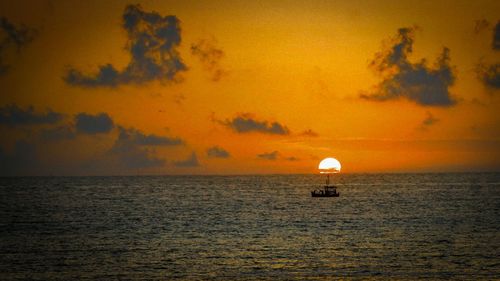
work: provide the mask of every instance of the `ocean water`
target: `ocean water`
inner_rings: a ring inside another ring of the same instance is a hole
[[[321,187],[323,180],[319,175],[122,177],[76,177],[0,178],[0,280],[315,280],[349,279],[412,280],[419,278],[438,279],[488,280],[500,279],[500,173],[467,173],[463,174],[356,174],[334,175],[340,194],[339,198],[311,198],[310,190]]]

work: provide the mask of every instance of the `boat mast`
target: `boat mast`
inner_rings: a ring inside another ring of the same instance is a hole
[[[329,186],[329,181],[330,183],[329,179],[329,175],[327,172],[326,176],[327,174],[326,185],[327,186]]]

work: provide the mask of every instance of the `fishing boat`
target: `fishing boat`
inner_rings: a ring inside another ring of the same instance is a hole
[[[323,189],[319,189],[311,191],[311,197],[339,197],[340,193],[335,189],[338,188],[334,185],[330,185],[330,174],[341,172],[340,171],[341,166],[339,161],[334,158],[327,158],[322,160],[319,165],[320,173],[326,174],[326,183]]]

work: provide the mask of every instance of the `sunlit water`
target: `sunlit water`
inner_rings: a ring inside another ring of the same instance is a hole
[[[318,176],[233,176],[33,178],[0,179],[0,280],[26,279],[37,280],[208,280],[239,280],[243,279],[266,280],[297,280],[350,278],[411,279],[417,278],[487,280],[500,278],[500,174],[432,174],[336,175],[333,180],[339,185],[340,198],[312,198],[309,191],[319,187],[324,180]]]

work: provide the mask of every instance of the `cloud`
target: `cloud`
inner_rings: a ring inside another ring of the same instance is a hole
[[[478,79],[489,89],[496,90],[500,89],[500,63],[489,64],[482,62],[477,64],[475,71]],[[492,48],[496,51],[500,50],[500,21],[498,21],[493,31],[493,35]]]
[[[262,159],[269,160],[276,160],[278,158],[279,152],[277,151],[272,151],[274,152],[258,154],[257,157]]]
[[[110,132],[114,126],[113,120],[109,116],[107,113],[100,113],[96,115],[93,115],[85,113],[80,113],[75,116],[75,125],[76,131],[80,133],[89,134],[94,135],[92,134],[106,133]]]
[[[203,65],[204,69],[211,73],[211,81],[218,81],[227,73],[220,65],[220,60],[224,57],[224,53],[222,49],[216,47],[215,39],[201,39],[196,43],[191,45],[191,52],[194,56],[198,57],[200,61]]]
[[[30,105],[27,109],[23,109],[14,104],[0,107],[0,123],[8,126],[27,125],[54,124],[58,122],[63,119],[63,114],[55,112],[49,109],[48,109],[46,113],[39,113],[35,112],[34,107]]]
[[[160,167],[164,166],[166,162],[164,159],[154,156],[155,152],[153,149],[149,149],[144,146],[154,146],[179,145],[183,143],[179,138],[172,139],[151,134],[147,135],[133,128],[128,129],[118,126],[119,131],[119,135],[112,148],[108,151],[107,155],[118,160],[119,165],[122,165],[126,168],[131,168],[135,169],[144,168]]]
[[[425,118],[417,129],[422,131],[426,131],[429,127],[439,122],[439,119],[435,118],[428,110],[426,113],[426,118]]]
[[[230,157],[230,153],[224,149],[220,147],[216,146],[210,147],[212,148],[207,149],[207,156],[213,158],[228,158]]]
[[[426,126],[430,126],[438,122],[440,120],[436,118],[429,112],[427,112],[427,117],[423,120],[422,125]]]
[[[238,133],[260,132],[260,133],[280,135],[286,135],[290,134],[289,129],[285,126],[277,122],[260,121],[255,119],[250,113],[242,113],[230,120],[223,121],[222,124],[232,129]]]
[[[172,146],[185,144],[183,140],[179,138],[174,138],[159,136],[152,134],[147,135],[138,130],[134,129],[135,128],[126,129],[120,126],[119,127],[119,140],[126,141],[132,144],[138,145],[149,146]]]
[[[313,137],[317,137],[320,135],[314,131],[310,129],[308,129],[304,131],[299,134],[301,136]]]
[[[40,173],[37,168],[39,165],[36,148],[35,145],[22,140],[20,140],[15,143],[15,147],[12,153],[5,153],[0,147],[0,176],[9,176],[32,175]]]
[[[493,37],[493,41],[492,46],[494,50],[500,50],[500,21],[498,21],[495,27]]]
[[[474,29],[475,34],[478,34],[487,29],[490,27],[490,22],[485,19],[481,19],[479,20],[475,20],[475,24]]]
[[[500,89],[500,63],[496,63],[496,64],[489,65],[483,64],[479,64],[476,69],[476,72],[478,77],[483,83],[483,84],[489,88],[494,89]]]
[[[149,149],[142,148],[132,142],[119,138],[115,143],[113,147],[108,151],[107,155],[113,157],[117,158],[119,164],[126,168],[130,168],[137,169],[142,168],[161,167],[165,165],[165,160],[154,156],[154,151]]]
[[[410,62],[408,58],[413,52],[414,34],[415,28],[400,28],[396,37],[392,39],[393,46],[377,53],[374,60],[370,63],[370,67],[380,76],[382,77],[382,81],[377,85],[372,93],[364,94],[360,94],[361,98],[377,101],[384,101],[405,98],[423,106],[450,106],[456,103],[449,93],[449,88],[455,83],[455,76],[453,67],[449,65],[450,60],[449,49],[445,47],[436,61],[434,68],[428,68],[425,58],[417,63]]]
[[[292,156],[290,157],[289,157],[284,158],[288,161],[299,161],[300,159],[296,157]]]
[[[0,75],[6,74],[11,66],[3,62],[5,53],[6,50],[11,47],[16,47],[17,51],[18,51],[24,46],[32,42],[36,34],[36,30],[25,26],[26,25],[19,25],[17,26],[12,23],[5,17],[0,17]]]
[[[195,152],[193,152],[190,157],[185,160],[178,161],[174,162],[174,165],[177,167],[196,167],[200,166],[200,164],[198,160]]]
[[[127,49],[130,53],[131,59],[128,65],[122,70],[117,70],[112,64],[107,64],[100,66],[98,72],[92,75],[85,74],[74,68],[70,68],[64,77],[64,80],[71,85],[83,87],[115,87],[122,84],[140,84],[154,80],[165,81],[175,81],[178,73],[187,69],[180,56],[177,49],[181,41],[180,26],[180,22],[177,17],[172,15],[162,16],[156,12],[143,12],[141,5],[130,5],[125,8],[123,16],[123,28],[126,30],[128,38]]]

